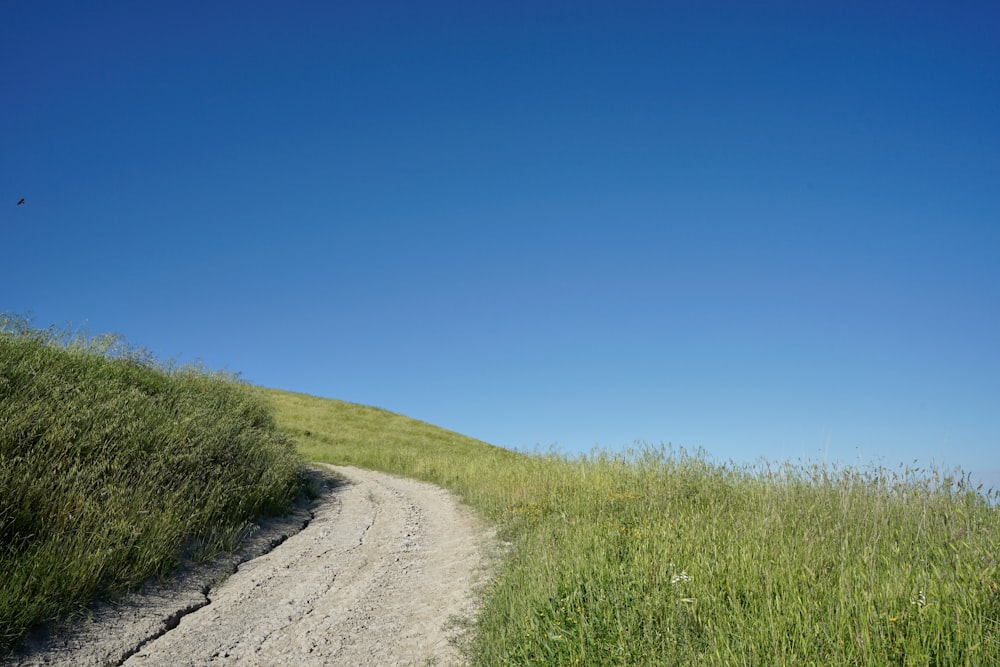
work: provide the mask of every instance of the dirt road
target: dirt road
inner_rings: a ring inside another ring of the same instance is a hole
[[[54,640],[33,642],[32,650],[17,657],[13,664],[166,666],[197,665],[462,665],[461,655],[454,644],[461,634],[459,619],[470,619],[475,610],[472,588],[485,571],[485,554],[491,540],[483,525],[448,492],[429,484],[354,468],[329,468],[347,480],[340,483],[327,478],[328,491],[298,521],[298,532],[264,527],[255,538],[260,552],[278,546],[245,562],[218,586],[211,584],[221,573],[197,573],[168,590],[156,590],[116,608],[99,610],[95,616]]]

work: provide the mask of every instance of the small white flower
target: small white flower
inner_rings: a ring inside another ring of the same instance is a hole
[[[921,607],[926,606],[926,599],[924,591],[920,591],[916,600],[911,601],[911,605],[915,605]]]
[[[673,575],[671,578],[671,584],[676,584],[685,582],[689,581],[691,577],[687,573],[683,571],[679,574]]]

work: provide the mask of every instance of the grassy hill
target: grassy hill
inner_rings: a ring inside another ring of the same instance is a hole
[[[242,384],[227,376],[196,369],[163,367],[112,337],[90,338],[34,330],[16,320],[0,320],[0,652],[34,623],[67,616],[97,595],[116,595],[151,575],[166,576],[179,558],[232,545],[255,513],[280,511],[298,491],[304,459],[354,465],[422,479],[450,488],[493,524],[508,547],[483,595],[471,660],[476,665],[1000,665],[1000,512],[959,473],[909,468],[863,470],[784,464],[749,468],[714,462],[702,453],[657,446],[575,456],[518,454],[385,410]]]
[[[173,369],[157,366],[143,351],[126,347],[114,336],[87,338],[67,333],[33,330],[22,319],[2,318],[0,326],[0,656],[33,624],[65,618],[97,596],[116,596],[153,575],[166,576],[182,557],[207,558],[219,549],[236,544],[247,521],[259,513],[283,512],[299,490],[303,460],[275,426],[268,405],[256,390],[229,377],[192,368]]]
[[[273,406],[276,423],[283,433],[295,442],[300,453],[307,460],[368,468],[429,481],[453,490],[490,517],[496,516],[496,510],[487,506],[496,493],[481,483],[484,478],[498,479],[518,471],[518,464],[530,459],[523,455],[476,440],[460,434],[382,409],[290,392],[267,389],[265,395]]]
[[[623,453],[597,452],[581,457],[519,455],[383,410],[268,389],[279,427],[296,441],[305,458],[372,468],[423,479],[451,488],[497,526],[511,547],[486,591],[478,622],[473,665],[1000,665],[1000,514],[961,474],[911,468],[859,470],[789,465],[745,467],[714,463],[702,454],[648,445]]]

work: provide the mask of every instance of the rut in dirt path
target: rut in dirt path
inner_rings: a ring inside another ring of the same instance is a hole
[[[356,468],[328,467],[348,480],[319,502],[307,527],[264,555],[242,564],[234,575],[207,592],[203,605],[162,627],[153,635],[121,655],[128,666],[237,665],[461,665],[463,660],[455,644],[462,632],[455,619],[471,619],[474,609],[473,587],[484,572],[491,537],[469,508],[460,505],[448,491],[426,483]],[[48,654],[48,660],[23,664],[82,664],[67,654]]]

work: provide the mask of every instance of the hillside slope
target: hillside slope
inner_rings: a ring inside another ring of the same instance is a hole
[[[706,454],[661,445],[575,456],[517,454],[381,410],[295,394],[269,391],[279,427],[296,440],[307,458],[416,476],[456,491],[493,526],[507,547],[477,614],[472,652],[477,665],[848,664],[896,665],[933,664],[1000,665],[1000,566],[996,558],[1000,514],[962,473],[912,467],[859,469],[792,463],[746,466],[712,461]]]
[[[477,482],[486,476],[516,475],[521,468],[513,463],[522,463],[532,458],[427,423],[382,409],[331,399],[266,388],[263,393],[272,403],[277,426],[297,444],[298,450],[307,460],[372,469],[428,481],[457,492],[466,502],[489,515],[496,493],[483,495]]]
[[[247,522],[258,513],[283,512],[300,488],[303,463],[289,440],[276,429],[267,405],[252,388],[227,376],[192,368],[172,369],[156,365],[145,354],[123,347],[115,336],[88,338],[32,329],[20,320],[0,316],[0,573],[0,655],[32,625],[66,618],[95,598],[120,595],[152,575],[165,576],[184,558],[204,559],[238,541]]]

